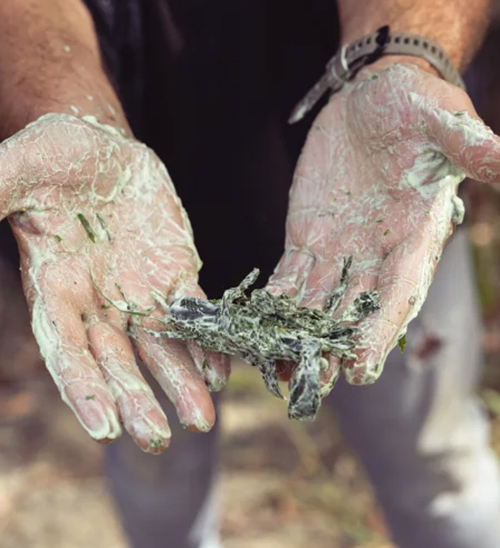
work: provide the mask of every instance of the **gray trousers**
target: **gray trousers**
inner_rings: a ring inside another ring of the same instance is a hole
[[[353,387],[341,382],[324,403],[335,408],[345,437],[357,453],[368,473],[396,544],[402,548],[500,548],[500,477],[498,464],[489,445],[488,422],[475,395],[482,361],[480,346],[480,323],[465,231],[460,229],[447,248],[422,313],[409,325],[407,348],[403,356],[397,348],[390,356],[381,379],[370,387]],[[132,548],[216,548],[221,546],[217,538],[217,503],[212,499],[216,468],[217,432],[199,436],[174,427],[172,447],[164,455],[155,458],[140,452],[128,437],[106,448],[106,466],[111,488]]]

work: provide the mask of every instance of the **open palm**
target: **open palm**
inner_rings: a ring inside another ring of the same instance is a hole
[[[382,308],[360,323],[356,360],[341,364],[331,357],[329,369],[325,371],[323,393],[330,391],[342,368],[348,381],[354,384],[368,384],[375,381],[381,373],[386,357],[422,306],[445,243],[453,231],[453,224],[461,222],[464,207],[456,195],[458,184],[467,175],[486,182],[500,182],[500,141],[478,118],[465,92],[412,65],[394,65],[355,84],[332,98],[313,123],[297,167],[290,196],[285,252],[267,287],[274,292],[284,291],[297,296],[303,306],[321,308],[339,280],[343,262],[346,257],[354,257],[350,283],[343,306],[349,304],[360,291],[378,289]]]
[[[91,436],[99,440],[112,440],[121,434],[121,422],[143,450],[158,452],[168,446],[170,435],[167,419],[136,365],[134,347],[174,404],[181,421],[185,426],[198,431],[209,431],[216,417],[207,388],[220,389],[228,374],[228,360],[212,353],[205,356],[194,343],[188,348],[180,342],[159,340],[137,328],[131,342],[128,330],[131,317],[108,303],[108,298],[119,303],[121,309],[150,310],[152,314],[160,313],[151,292],[158,291],[170,299],[183,295],[204,296],[196,281],[200,263],[194,246],[189,222],[165,168],[155,154],[144,145],[90,119],[55,114],[44,117],[0,145],[0,217],[9,216],[21,252],[21,267],[26,296],[31,309],[33,329],[47,366],[63,396]]]

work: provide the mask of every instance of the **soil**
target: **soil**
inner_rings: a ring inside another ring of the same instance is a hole
[[[225,548],[304,548],[308,546],[327,546],[331,548],[394,548],[387,536],[383,520],[363,471],[333,426],[335,418],[323,411],[315,423],[307,424],[289,421],[286,417],[284,404],[269,396],[252,369],[239,367],[232,378],[221,411],[223,469],[221,484],[223,497],[222,530]],[[50,379],[42,372],[7,397],[12,408],[25,412],[0,427],[0,547],[12,548],[123,548],[127,546],[105,485],[101,465],[101,446],[87,438],[67,407],[61,401]],[[496,448],[500,451],[500,420],[492,414]],[[490,408],[498,407],[498,396],[491,388],[484,394]],[[96,531],[100,532],[96,545]]]

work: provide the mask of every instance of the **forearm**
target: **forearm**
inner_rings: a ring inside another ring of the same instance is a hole
[[[438,42],[450,57],[455,66],[463,71],[480,46],[488,25],[490,9],[493,4],[493,0],[338,0],[342,37],[342,43],[348,43],[385,25],[390,25],[393,31],[407,32],[425,36]]]
[[[10,136],[41,115],[51,112],[59,112],[81,116],[92,115],[102,122],[120,127],[130,132],[118,99],[102,67],[97,39],[91,17],[81,0],[1,0],[0,5],[0,141]]]

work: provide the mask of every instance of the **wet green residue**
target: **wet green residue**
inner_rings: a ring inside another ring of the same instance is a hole
[[[86,401],[95,400],[95,395],[89,395],[85,397]]]
[[[92,229],[90,224],[86,218],[83,214],[79,213],[77,217],[81,223],[85,230],[89,239],[94,243],[95,243],[96,239],[96,237]]]
[[[163,447],[164,444],[162,440],[158,438],[156,440],[155,438],[151,438],[150,441],[150,447],[154,449],[158,449],[162,447]]]

